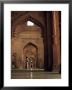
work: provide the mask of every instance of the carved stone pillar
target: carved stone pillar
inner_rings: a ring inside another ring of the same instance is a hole
[[[46,42],[45,40],[46,45],[45,56],[46,57],[45,62],[45,67],[47,71],[52,71],[53,63],[53,57],[52,44],[52,34],[51,30],[52,32],[51,27],[51,12],[46,12],[46,19],[45,17],[46,23],[46,34],[45,32]]]
[[[58,11],[54,11],[52,12],[53,18],[53,71],[59,71],[61,61],[60,58],[61,60],[60,55],[60,34],[59,21],[59,12]]]

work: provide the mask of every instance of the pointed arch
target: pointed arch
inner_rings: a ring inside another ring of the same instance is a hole
[[[32,45],[33,46],[38,50],[37,46],[31,42],[28,42],[24,47],[23,49],[25,49],[27,46]]]
[[[42,24],[39,20],[36,19],[31,16],[27,16],[29,17],[25,18],[24,22],[30,21],[37,25],[42,29],[44,28]]]
[[[19,20],[21,21],[17,20],[15,21],[13,25],[12,23],[12,29],[13,27],[12,31],[15,32],[15,28],[18,27],[16,26],[22,24],[28,21],[31,21],[32,22],[41,28],[42,32],[42,36],[43,36],[44,28],[43,24],[41,22],[30,15],[29,15],[23,19]],[[21,18],[20,16],[19,18]]]
[[[33,64],[32,62],[33,66],[33,68],[37,68],[38,60],[38,49],[36,45],[30,42],[26,44],[23,49],[23,54],[25,62],[25,67],[26,65],[26,61],[27,63],[26,59],[27,61],[26,57],[30,59],[29,60],[32,60]],[[28,61],[30,62],[32,61]]]

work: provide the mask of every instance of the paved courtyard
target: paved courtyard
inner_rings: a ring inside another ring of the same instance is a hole
[[[46,72],[42,70],[43,71],[39,70],[40,71],[36,70],[36,71],[31,70],[33,71],[27,70],[12,70],[11,77],[13,79],[60,79],[61,78],[61,74],[60,74],[57,72]]]

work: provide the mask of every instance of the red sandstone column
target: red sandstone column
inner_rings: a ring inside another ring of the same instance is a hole
[[[54,11],[52,12],[53,18],[53,71],[58,71],[59,69],[60,63],[61,61],[60,58],[61,60],[60,55],[60,37],[59,24],[59,12],[58,11]]]

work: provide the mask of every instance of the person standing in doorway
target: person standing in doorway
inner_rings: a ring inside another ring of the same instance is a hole
[[[29,64],[28,66],[29,60],[29,59],[30,58],[26,57],[26,68],[29,69]]]

